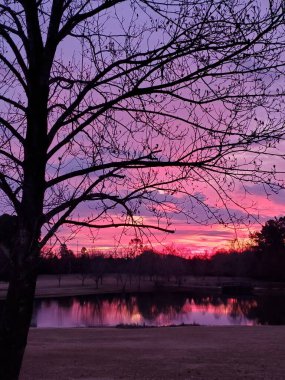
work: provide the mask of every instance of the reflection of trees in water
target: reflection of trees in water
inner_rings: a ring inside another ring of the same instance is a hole
[[[199,295],[193,295],[187,299],[190,305],[193,304],[196,306],[200,306],[199,307],[204,309],[204,313],[208,312],[210,308],[212,308],[216,309],[215,314],[217,318],[220,313],[220,308],[222,307],[227,308],[228,302],[228,300],[222,297],[213,295],[209,296]]]
[[[253,306],[254,308],[255,302],[253,299],[245,299],[233,298],[235,299],[230,299],[231,301],[229,302],[228,309],[228,314],[230,318],[236,322],[240,322],[244,319],[247,318],[247,314],[248,310],[251,310]]]
[[[126,312],[126,306],[127,300],[124,296],[110,295],[91,295],[93,296],[79,297],[84,304],[84,314],[80,317],[83,318],[82,323],[90,326],[95,324],[103,326],[107,324],[107,320],[114,312],[115,318],[120,319]],[[131,299],[128,303],[130,305],[131,303]]]
[[[227,311],[228,316],[235,321],[241,320],[245,318],[258,324],[285,325],[285,296],[270,296],[248,297],[239,297],[233,298],[212,296],[206,297],[202,296],[194,296],[188,299],[190,303],[192,299],[196,305],[208,307],[213,306],[219,307],[223,305]]]
[[[223,303],[221,298],[220,297],[212,296],[194,295],[192,295],[188,297],[190,303],[194,302],[193,303],[198,306],[219,306]]]
[[[41,309],[52,312],[52,319],[57,318],[55,324],[61,325],[67,316],[72,317],[75,325],[91,326],[94,325],[115,325],[119,323],[133,323],[133,316],[140,315],[139,322],[150,321],[155,324],[171,324],[178,320],[184,313],[191,314],[196,306],[205,313],[212,313],[217,318],[226,314],[232,322],[239,323],[243,320],[247,319],[259,324],[285,324],[285,296],[238,297],[232,298],[224,296],[207,296],[173,293],[141,294],[133,295],[95,295],[89,296],[67,297],[56,299],[35,300],[34,309],[33,325],[37,325],[37,315]],[[0,302],[0,313],[3,306],[4,302]],[[53,313],[56,309],[56,315]]]
[[[281,325],[285,324],[285,296],[270,296],[266,296],[258,297],[254,306],[251,308],[245,311],[247,319],[255,320],[259,324]]]
[[[116,317],[117,315],[120,319],[124,313],[124,312],[128,312],[128,314],[130,314],[129,310],[127,307],[128,304],[131,309],[132,302],[131,304],[130,300],[130,296],[128,295],[124,296],[118,296],[113,298],[112,306],[116,313]]]
[[[227,299],[228,314],[232,319],[236,321],[245,318],[254,322],[257,324],[284,325],[285,323],[285,296],[260,296],[258,297],[240,297],[232,299],[231,298]]]
[[[78,307],[78,311],[81,315],[79,316],[81,324],[85,325],[86,326],[90,326],[98,324],[98,325],[102,325],[104,324],[104,320],[103,307],[102,307],[104,300],[104,298],[96,296],[83,296],[85,297],[80,297],[80,303],[82,306],[81,310]]]
[[[228,314],[229,318],[236,322],[240,322],[246,317],[246,313],[254,307],[256,303],[252,297],[248,298],[247,297],[237,298],[233,298],[222,296],[215,296],[217,295],[207,296],[196,295],[189,298],[189,304],[193,303],[197,306],[204,308],[204,313],[208,313],[211,309],[217,319],[221,314]]]
[[[75,297],[62,297],[60,300],[59,304],[61,308],[66,309],[64,310],[68,310],[71,309],[73,305],[76,301]]]
[[[175,293],[166,294],[162,293],[163,294],[141,294],[137,296],[137,304],[138,310],[144,319],[152,321],[156,319],[160,315],[162,314],[170,316],[175,316],[182,311],[184,305],[188,297],[183,294]]]
[[[245,318],[252,320],[248,316],[251,312],[256,306],[257,300],[251,297],[249,298],[238,298],[233,301],[230,306],[231,306],[230,313],[229,312],[230,317],[234,319],[235,320]],[[252,318],[253,321],[256,318]]]
[[[131,295],[126,295],[124,301],[125,312],[129,313],[128,314],[128,316],[130,319],[137,310],[137,298],[135,296]]]
[[[91,326],[100,325],[116,324],[116,320],[120,321],[126,317],[130,320],[132,315],[136,310],[136,297],[128,295],[127,296],[115,295],[91,295],[89,296],[79,296],[72,299],[70,301],[71,312],[76,320],[77,325]],[[61,307],[61,300],[59,300],[60,305]]]

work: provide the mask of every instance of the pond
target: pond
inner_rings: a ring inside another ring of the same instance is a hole
[[[108,327],[121,325],[148,326],[163,326],[187,324],[208,325],[268,325],[285,324],[285,296],[236,297],[216,296],[202,296],[173,293],[167,294],[151,293],[149,294],[115,295],[101,295],[66,297],[53,299],[39,299],[35,301],[32,326],[37,327]]]

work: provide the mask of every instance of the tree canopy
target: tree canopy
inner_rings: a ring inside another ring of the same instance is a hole
[[[262,227],[260,232],[255,232],[251,237],[256,246],[257,250],[261,252],[275,256],[280,254],[285,255],[285,217],[281,217],[279,218],[271,219],[266,222]]]
[[[199,222],[216,219],[224,224],[232,219],[231,207],[236,205],[230,194],[237,181],[265,181],[272,184],[275,169],[261,166],[264,153],[272,154],[272,146],[283,137],[283,126],[277,113],[282,106],[277,87],[284,62],[284,3],[278,0],[268,2],[231,0],[227,1],[178,0],[165,2],[112,0],[108,1],[7,1],[0,5],[1,20],[0,31],[1,90],[0,141],[2,207],[23,216],[22,202],[29,204],[29,210],[40,209],[37,222],[42,232],[42,246],[53,236],[62,224],[100,229],[112,226],[146,226],[171,231],[168,218],[182,211],[186,218]],[[206,186],[221,201],[218,207],[209,204],[203,192]],[[153,222],[152,214],[160,220]]]

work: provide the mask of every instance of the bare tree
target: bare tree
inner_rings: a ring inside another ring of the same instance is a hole
[[[276,117],[282,103],[275,95],[283,91],[275,85],[283,69],[284,24],[284,2],[280,0],[243,0],[168,0],[164,1],[148,0],[4,0],[0,2],[0,176],[1,202],[3,210],[17,216],[17,231],[10,251],[11,277],[1,328],[0,355],[2,378],[13,379],[18,377],[31,318],[40,250],[65,223],[75,229],[84,226],[94,230],[117,227],[171,231],[168,217],[182,211],[186,218],[199,221],[214,217],[224,223],[231,219],[228,193],[237,181],[264,181],[270,184],[275,171],[261,166],[264,153],[273,154],[273,146],[283,135],[283,126]],[[203,183],[220,196],[229,215],[224,216],[208,204],[198,188]],[[90,208],[89,217],[81,219],[82,204]]]

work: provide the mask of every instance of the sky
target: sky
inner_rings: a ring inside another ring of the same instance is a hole
[[[190,254],[198,255],[211,254],[221,249],[228,249],[234,246],[242,248],[245,243],[249,241],[249,234],[255,231],[259,231],[262,225],[269,219],[285,215],[285,190],[281,190],[276,194],[266,195],[262,185],[260,184],[253,184],[248,186],[248,192],[245,198],[241,189],[237,189],[233,197],[242,197],[243,201],[250,205],[248,209],[250,215],[245,214],[242,210],[236,208],[236,212],[240,215],[244,214],[244,223],[230,224],[226,226],[210,222],[206,225],[205,223],[200,224],[188,222],[179,214],[173,218],[171,227],[176,232],[168,234],[164,232],[153,231],[150,236],[138,236],[142,239],[144,246],[151,246],[161,252],[166,251],[171,252],[172,250],[186,256]],[[91,250],[114,251],[114,249],[120,249],[128,246],[131,239],[137,237],[132,229],[128,229],[125,235],[122,229],[116,228],[111,228],[97,231],[97,233],[83,227],[75,236],[70,235],[70,230],[63,230],[60,235],[63,240],[67,239],[67,245],[75,252],[80,251],[83,246]],[[239,240],[233,245],[236,239]]]
[[[124,160],[130,153],[137,157],[159,147],[161,160],[174,159],[180,154],[191,151],[189,161],[208,159],[218,151],[219,133],[228,128],[234,131],[241,126],[250,133],[258,126],[258,120],[241,112],[241,119],[237,118],[231,107],[225,108],[220,98],[212,104],[211,93],[215,95],[221,85],[222,96],[228,90],[236,96],[239,90],[253,92],[258,82],[245,75],[241,78],[248,81],[241,85],[238,77],[231,80],[224,77],[224,69],[230,71],[230,63],[221,66],[217,82],[215,68],[212,75],[201,79],[195,74],[189,83],[176,90],[176,95],[188,97],[186,101],[162,95],[156,100],[156,95],[145,98],[119,102],[117,106],[125,107],[126,112],[117,109],[112,113],[106,112],[92,124],[88,124],[84,133],[69,144],[55,153],[49,162],[46,175],[49,179],[86,166],[108,161]],[[247,182],[245,188],[238,180],[226,189],[229,199],[209,186],[211,180],[202,173],[200,177],[193,174],[184,189],[193,196],[191,200],[184,194],[167,195],[167,199],[178,202],[183,210],[189,209],[188,216],[174,209],[166,212],[172,221],[170,227],[175,232],[171,234],[155,230],[148,234],[138,235],[144,245],[150,245],[159,250],[172,247],[186,254],[190,252],[201,254],[229,247],[236,238],[243,240],[248,239],[249,233],[260,229],[262,223],[271,218],[285,215],[284,191],[276,195],[257,182],[253,183]],[[51,92],[50,104],[58,102],[48,121],[51,128],[64,108],[80,91],[82,79],[91,77],[108,65],[127,54],[129,50],[140,51],[147,55],[149,50],[170,39],[173,31],[165,20],[161,20],[161,29],[157,27],[156,11],[131,8],[128,1],[99,17],[100,31],[100,43],[104,42],[100,58],[94,58],[87,45],[81,44],[78,38],[69,38],[59,46],[53,70],[73,78],[77,75],[80,80],[78,86],[61,86],[61,82]],[[201,65],[208,65],[207,60],[217,59],[215,47],[208,58],[201,53],[198,45],[196,53],[174,59],[173,67],[166,62],[163,72],[159,65],[153,73],[145,76],[144,68],[133,72],[133,76],[116,79],[115,71],[107,75],[92,92],[87,94],[78,110],[82,111],[91,104],[104,108],[105,99],[112,99],[131,88],[132,81],[138,80],[138,85],[142,88],[166,81],[180,78],[183,72],[195,73]],[[58,238],[76,252],[84,247],[108,251],[128,244],[136,236],[133,229],[124,230],[117,228],[101,229],[92,233],[85,228],[72,233],[64,227],[58,234]],[[80,192],[81,178],[77,178],[73,181],[67,182],[47,194],[46,201],[50,207]],[[128,185],[128,179],[139,180],[139,173],[136,178],[131,174],[124,182],[108,181],[110,195],[131,191],[135,188]],[[72,117],[62,128],[54,140],[55,145],[74,129]],[[136,218],[143,217],[146,224],[157,224],[146,205],[142,205]],[[221,31],[211,27],[205,35],[212,42],[222,44],[220,37]],[[189,19],[193,36],[193,45],[204,42],[200,37],[193,17]],[[76,212],[75,218],[87,218],[91,212],[87,205],[82,205]],[[208,204],[212,213],[219,214],[220,224],[198,204],[200,200]],[[267,85],[271,80],[271,73],[254,74]],[[267,157],[263,165],[268,168],[275,164],[275,158]],[[266,113],[260,105],[256,114],[267,122]],[[147,108],[148,113],[129,111],[141,105]],[[164,193],[158,190],[154,197],[163,203]],[[279,159],[276,163],[278,170],[285,172],[284,163]],[[250,68],[254,60],[251,56],[244,61]],[[116,219],[121,210],[111,210],[111,215]],[[16,144],[12,153],[16,155],[22,154]],[[103,172],[99,171],[93,175],[92,180],[98,179]],[[14,89],[7,85],[7,93],[14,96]],[[208,95],[207,107],[198,103],[201,99],[206,100]],[[232,37],[225,29],[223,33],[225,39]],[[235,224],[230,223],[229,213],[234,216]],[[240,137],[231,134],[227,142]],[[152,116],[152,111],[160,112],[160,117]],[[100,46],[95,33],[95,47]],[[259,1],[262,10],[267,2]],[[130,34],[133,48],[128,47]],[[203,126],[201,130],[196,128],[195,123]],[[278,146],[280,152],[284,151],[282,144]],[[202,17],[203,6],[197,18]],[[205,128],[210,129],[212,133],[204,132]],[[95,205],[94,212],[101,212]],[[133,119],[135,112],[140,116]],[[88,187],[89,177],[84,184]],[[218,8],[213,14],[220,14]],[[124,30],[123,37],[118,32]],[[140,82],[139,77],[147,78]],[[106,27],[106,36],[102,31]],[[181,39],[180,44],[188,40]],[[163,118],[162,113],[169,113]],[[251,152],[246,152],[248,159]],[[114,123],[111,117],[117,118]],[[88,139],[89,132],[92,144]],[[122,70],[120,66],[114,70]],[[109,80],[108,75],[115,78]]]
[[[189,200],[178,195],[176,200],[190,210],[190,215],[186,216],[181,213],[169,212],[168,214],[171,218],[171,229],[175,230],[173,234],[152,230],[147,237],[144,233],[137,236],[142,239],[144,245],[150,245],[161,251],[168,247],[175,247],[178,251],[197,254],[212,253],[219,249],[230,247],[235,239],[240,239],[241,244],[248,239],[249,233],[260,229],[262,224],[268,219],[285,215],[285,192],[281,191],[276,195],[259,183],[246,183],[246,188],[238,181],[228,189],[229,200],[223,199],[224,195],[215,193],[207,183],[208,178],[205,178],[204,184],[186,185],[186,190],[197,196],[208,204],[226,223],[217,224],[216,220],[212,218],[197,204],[192,205]],[[71,235],[66,228],[59,235],[75,252],[83,247],[108,251],[128,245],[131,239],[136,237],[134,229],[123,230],[118,228],[100,229],[97,233],[83,227],[77,234]],[[192,120],[201,122],[205,126],[216,128],[220,127],[219,123],[214,122],[215,117],[223,116],[222,122],[232,124],[238,128],[239,124],[226,112],[223,104],[218,102],[213,106],[209,103],[207,111],[202,107],[184,107],[183,102],[171,102],[165,101],[162,110]],[[134,25],[139,25],[143,21],[147,22],[149,16],[143,12],[138,15],[126,3],[119,6],[116,14],[106,21],[106,29],[110,23],[108,33],[117,33],[117,29],[121,30],[122,25],[127,29],[132,19],[138,17]],[[227,80],[224,76],[220,81],[212,83],[212,79],[208,79],[204,82],[197,80],[188,95],[192,98],[206,96],[206,90],[211,87],[215,90],[221,85],[227,87]],[[147,126],[147,121],[134,139],[130,138],[127,148],[131,150],[138,148],[143,140],[143,134]],[[150,46],[167,37],[159,30],[145,35],[145,39]],[[270,168],[273,164],[277,164],[277,170],[283,171],[285,166],[282,160],[270,157],[266,157],[263,167]],[[146,224],[157,224],[146,207],[141,207],[141,214]],[[183,65],[191,71],[197,63],[194,58],[187,58]],[[87,206],[83,206],[78,210],[79,218],[89,217],[90,212]],[[121,122],[125,123],[126,131],[130,126],[128,116],[117,114]],[[70,59],[68,51],[72,57],[77,48],[75,44],[74,49],[64,47],[65,53],[65,59]],[[261,74],[261,80],[268,85],[271,79],[271,73]],[[256,112],[265,121],[267,116],[261,105]],[[243,128],[255,128],[255,123],[253,117],[249,125],[245,120]],[[194,128],[186,136],[190,141],[196,133]],[[160,135],[157,140],[153,139],[152,146],[157,142],[163,145],[163,139]],[[229,223],[228,213],[234,216],[235,224]],[[230,86],[232,93],[239,92],[239,87]],[[254,59],[250,58],[247,62],[250,68]],[[142,41],[139,48],[148,49]],[[262,10],[268,2],[260,2]],[[251,86],[251,77],[244,86]],[[124,138],[118,132],[117,141]],[[156,197],[163,199],[163,194],[157,193]],[[283,147],[281,143],[278,150],[282,153]],[[185,94],[187,87],[179,94]],[[196,145],[203,141],[203,136]],[[171,75],[171,68],[167,74]],[[173,125],[179,122],[174,120]],[[180,126],[183,130],[183,121]],[[211,154],[211,150],[205,154]],[[249,158],[250,152],[246,153]],[[159,107],[159,103],[154,106]],[[135,129],[138,124],[134,124]],[[137,145],[134,149],[133,144]]]

